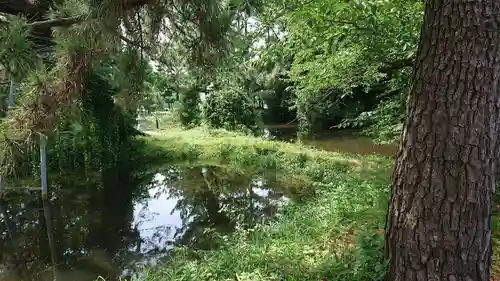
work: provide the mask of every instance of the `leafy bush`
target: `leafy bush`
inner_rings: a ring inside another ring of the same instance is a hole
[[[200,90],[196,87],[191,87],[180,94],[180,99],[179,106],[177,112],[179,115],[179,120],[182,125],[187,128],[195,127],[199,125],[201,120],[200,97]]]
[[[91,172],[106,170],[124,161],[128,161],[133,155],[139,143],[134,139],[139,133],[134,127],[136,123],[134,117],[114,103],[113,98],[118,92],[98,69],[94,69],[86,86],[86,91],[81,101],[70,107],[60,107],[56,132],[49,137],[48,150],[47,154],[49,161],[49,171],[53,173],[67,174],[84,171]],[[38,175],[39,155],[36,149],[31,157],[34,175]]]
[[[203,107],[204,118],[210,127],[217,128],[222,128],[228,130],[257,134],[261,133],[260,126],[261,121],[259,112],[255,103],[251,98],[248,93],[243,90],[243,88],[237,86],[234,86],[214,91],[209,94]]]

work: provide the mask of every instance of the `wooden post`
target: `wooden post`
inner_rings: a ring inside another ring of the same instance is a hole
[[[41,181],[41,185],[42,199],[46,199],[48,194],[47,185],[47,172],[46,159],[46,155],[47,137],[41,133],[40,138],[40,163]]]

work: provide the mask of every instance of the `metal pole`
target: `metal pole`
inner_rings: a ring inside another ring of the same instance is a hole
[[[12,77],[11,76],[10,83],[9,96],[8,100],[8,104],[7,115],[11,112],[12,107],[14,106],[15,96],[15,87],[16,87],[14,78]]]
[[[56,249],[53,232],[52,222],[51,209],[50,203],[47,199],[42,199],[43,208],[44,216],[46,224],[46,228],[49,244],[50,254],[52,263],[53,275],[53,280],[57,280],[57,254]]]
[[[47,187],[47,172],[46,159],[46,155],[47,137],[41,133],[40,138],[40,162],[41,182],[41,186],[42,198],[46,200],[48,192]]]

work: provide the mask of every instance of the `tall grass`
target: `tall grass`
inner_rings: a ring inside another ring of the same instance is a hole
[[[384,216],[388,194],[388,177],[391,160],[378,157],[367,157],[315,150],[307,146],[271,141],[220,130],[197,129],[187,130],[174,128],[146,138],[149,145],[149,153],[166,162],[196,163],[200,162],[226,166],[236,172],[257,173],[269,173],[280,175],[287,186],[312,194],[306,201],[288,204],[278,219],[269,224],[259,225],[253,229],[240,229],[230,235],[218,237],[222,246],[215,251],[194,252],[188,248],[177,248],[168,262],[147,272],[140,280],[322,280],[380,280],[384,270],[381,252]]]

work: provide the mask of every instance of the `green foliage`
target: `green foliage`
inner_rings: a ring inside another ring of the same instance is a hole
[[[142,58],[139,51],[133,48],[128,48],[115,55],[114,60],[116,62],[112,74],[114,78],[111,82],[114,82],[113,86],[120,88],[123,91],[120,93],[121,105],[124,109],[131,111],[136,111],[141,100],[145,98],[145,82],[149,73],[148,74],[149,67],[148,62]]]
[[[319,181],[330,174],[332,170],[339,171],[357,171],[362,174],[374,167],[386,167],[387,163],[376,158],[359,161],[359,156],[313,150],[305,146],[265,140],[257,137],[250,137],[240,133],[219,130],[199,128],[190,130],[182,130],[178,128],[169,128],[164,131],[157,133],[149,140],[151,157],[173,162],[215,163],[225,165],[232,170],[248,173],[263,173],[276,175],[289,185],[293,182],[295,187],[305,192],[311,187],[312,182]]]
[[[19,94],[23,101],[14,114],[7,120],[13,129],[7,130],[1,146],[7,150],[2,155],[12,155],[12,143],[26,143],[19,146],[22,155],[34,146],[37,133],[52,135],[56,131],[56,150],[50,152],[60,158],[69,153],[75,153],[73,168],[81,166],[81,161],[85,162],[85,167],[102,168],[115,163],[121,152],[122,142],[134,135],[133,131],[125,129],[131,125],[138,104],[147,100],[150,93],[144,83],[150,73],[149,60],[158,58],[158,54],[174,45],[188,65],[210,68],[219,61],[227,48],[227,34],[231,29],[232,10],[220,1],[194,0],[180,3],[175,7],[162,2],[126,3],[111,1],[93,1],[67,0],[47,5],[41,2],[20,3],[11,7],[0,7],[2,14],[0,21],[0,76],[2,83],[13,76],[22,87]],[[103,66],[103,73],[98,74],[107,80],[102,92],[88,89],[93,83],[102,84],[100,79],[91,74],[95,66]],[[93,102],[101,102],[107,106],[104,111],[99,110]],[[127,112],[123,113],[114,107],[114,101]],[[93,92],[92,101],[87,100],[89,92]],[[167,36],[168,40],[158,38],[159,34]],[[36,9],[36,16],[30,13]],[[43,21],[50,16],[50,21]]]
[[[372,110],[363,112],[354,118],[345,118],[336,128],[364,128],[362,132],[366,135],[372,137],[375,142],[382,143],[388,143],[397,141],[401,133],[404,119],[404,114],[406,106],[406,95],[399,94],[399,97],[391,97],[386,100],[384,100]]]
[[[1,118],[5,117],[7,112],[8,102],[9,93],[10,83],[9,84],[7,79],[2,82],[0,79],[0,118]]]
[[[0,76],[5,75],[9,77],[13,76],[17,78],[24,76],[27,73],[34,68],[38,60],[36,56],[33,44],[28,38],[30,30],[24,24],[24,20],[13,16],[9,16],[7,26],[3,26],[0,30]]]
[[[380,141],[392,141],[399,133],[404,106],[399,105],[405,94],[416,49],[423,8],[420,1],[394,1],[388,2],[370,1],[362,3],[358,1],[348,2],[336,0],[317,0],[305,2],[290,0],[285,2],[274,1],[254,3],[232,2],[236,33],[232,34],[233,44],[231,55],[219,65],[212,81],[217,89],[237,88],[241,92],[246,92],[249,97],[256,100],[259,108],[267,123],[286,123],[299,120],[300,136],[306,137],[331,128],[359,128]],[[225,116],[226,121],[217,120],[215,126],[235,130],[235,125],[243,120],[234,114]]]
[[[253,67],[252,57],[256,54],[256,47],[252,44],[262,38],[262,32],[253,25],[254,16],[262,11],[262,3],[249,1],[230,1],[229,8],[233,14],[233,25],[235,32],[231,33],[232,45],[229,50],[231,55],[219,63],[218,67],[213,72],[200,74],[199,68],[189,71],[182,87],[186,88],[194,81],[205,88],[216,88],[208,94],[207,101],[203,106],[204,115],[202,116],[208,125],[218,128],[225,128],[231,130],[239,130],[255,134],[260,133],[260,119],[264,98],[271,100],[278,106],[272,108],[279,108],[276,112],[287,110],[286,101],[282,101],[280,96],[274,98],[272,93],[276,91],[280,93],[284,92],[285,88],[280,80],[275,77],[278,73],[270,70],[271,75],[259,67]],[[190,124],[192,116],[189,112],[196,110],[193,102],[189,98],[181,96],[181,122],[185,125]],[[170,56],[175,57],[171,51]],[[235,110],[230,113],[230,109]]]
[[[371,110],[363,111],[359,115],[352,118],[345,118],[336,128],[363,128],[363,133],[368,136],[372,137],[376,142],[383,143],[398,141],[401,133],[406,109],[407,93],[410,80],[410,69],[406,69],[395,75],[389,84],[389,88],[384,91],[378,98],[380,102],[376,107]]]
[[[214,90],[207,95],[203,108],[204,118],[210,127],[217,128],[222,128],[228,130],[239,131],[256,134],[260,134],[260,116],[256,105],[254,101],[244,89],[240,87],[234,86],[218,90]]]
[[[107,75],[107,67],[96,67],[91,71],[89,82],[85,87],[86,91],[82,101],[70,107],[61,108],[56,133],[50,136],[48,156],[49,171],[54,174],[66,175],[84,172],[86,176],[93,176],[95,172],[109,169],[132,158],[138,144],[133,138],[139,133],[134,129],[135,119],[125,111],[117,106],[112,98],[120,91],[112,86]],[[35,152],[31,157],[34,171],[38,171],[39,155]],[[39,172],[33,172],[36,177]]]
[[[164,110],[167,106],[171,107],[176,100],[176,86],[174,82],[171,78],[164,73],[148,68],[148,72],[145,78],[145,96],[139,101],[140,105],[145,107],[148,112],[159,111]]]
[[[199,125],[201,121],[201,100],[200,96],[201,92],[199,87],[190,87],[181,92],[178,111],[180,123],[187,128],[193,127]]]
[[[275,41],[270,41],[260,56],[267,63],[282,58],[290,58],[291,62],[289,70],[284,74],[294,93],[292,98],[303,133],[309,135],[340,123],[345,119],[341,127],[374,126],[366,132],[374,133],[378,131],[388,132],[377,136],[383,139],[392,138],[399,122],[399,117],[404,111],[394,112],[392,119],[379,122],[363,120],[368,115],[375,117],[378,113],[386,119],[390,116],[385,108],[396,109],[392,101],[398,102],[400,95],[406,91],[410,74],[411,60],[415,55],[424,5],[419,1],[363,1],[314,0],[303,3],[295,1],[280,2],[271,0],[267,5],[261,19],[267,23],[269,28],[281,32]]]

